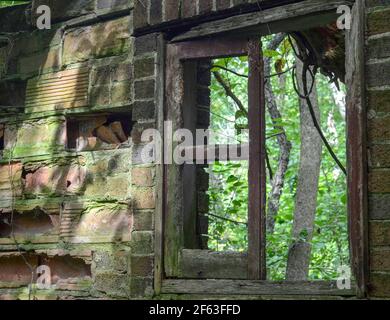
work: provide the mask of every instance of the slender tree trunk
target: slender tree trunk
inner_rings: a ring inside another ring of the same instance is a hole
[[[280,124],[281,114],[279,110],[278,105],[273,89],[270,77],[271,73],[271,58],[264,58],[265,66],[265,75],[267,79],[265,86],[265,94],[268,111],[274,124],[274,129],[280,133],[277,137],[279,148],[279,157],[278,166],[271,182],[271,190],[268,196],[268,203],[266,219],[267,232],[272,233],[274,232],[275,223],[275,219],[278,213],[280,205],[280,199],[283,191],[285,175],[287,171],[288,167],[291,148],[291,144],[287,137],[285,130]],[[285,34],[278,34],[270,43],[267,49],[272,50],[276,50],[285,37]]]
[[[301,146],[300,159],[300,164],[296,198],[294,218],[292,234],[293,238],[293,242],[289,249],[286,276],[287,280],[307,280],[309,273],[309,269],[311,254],[311,243],[313,236],[314,223],[317,204],[317,196],[321,163],[322,147],[322,142],[319,134],[314,125],[307,103],[305,99],[300,99]],[[318,121],[320,120],[320,113],[316,86],[314,86],[313,92],[309,95]],[[302,77],[303,71],[303,63],[297,59],[297,81],[300,92],[304,93]],[[307,85],[310,89],[312,80],[308,74]]]

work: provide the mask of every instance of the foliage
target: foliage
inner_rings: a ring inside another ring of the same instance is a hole
[[[0,0],[0,8],[10,6],[18,5],[27,3],[30,1],[25,1],[21,0],[17,1],[6,0],[2,0],[1,2]]]
[[[346,179],[324,147],[318,196],[314,238],[312,242],[312,251],[310,273],[310,279],[336,279],[338,267],[349,264],[349,253],[346,205]],[[272,77],[272,83],[282,117],[277,123],[283,126],[292,145],[291,158],[286,176],[274,233],[267,235],[267,263],[269,278],[273,280],[283,280],[285,276],[288,248],[292,242],[291,233],[294,212],[300,153],[299,99],[293,87],[290,71],[284,78],[278,76]],[[209,249],[220,251],[247,251],[247,233],[246,229],[248,184],[247,176],[248,164],[244,163],[217,163],[209,166],[210,180],[209,192],[210,202]],[[216,143],[235,143],[248,138],[237,129],[247,126],[247,118],[239,111],[231,98],[227,97],[222,87],[213,76],[211,86],[211,128],[217,133],[215,139]],[[346,127],[343,112],[335,102],[334,91],[326,78],[318,74],[317,81],[322,128],[333,149],[344,164],[346,163]],[[288,45],[284,42],[277,51],[265,51],[266,55],[271,58],[276,73],[285,70],[294,63],[294,57]],[[215,67],[229,84],[232,90],[247,108],[247,79],[221,68]],[[272,167],[275,171],[278,163],[279,148],[270,117],[267,113],[267,149]],[[248,74],[247,58],[236,57],[215,60],[212,64],[232,70],[239,74]],[[270,180],[267,184],[267,194],[270,190]],[[217,217],[223,217],[237,222],[223,220]]]

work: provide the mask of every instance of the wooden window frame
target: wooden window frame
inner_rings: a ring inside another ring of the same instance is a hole
[[[176,294],[207,294],[280,295],[347,296],[363,297],[367,296],[368,270],[367,185],[366,125],[364,90],[364,6],[362,0],[358,0],[353,7],[353,29],[346,34],[347,46],[347,103],[348,207],[351,265],[356,281],[350,290],[338,290],[335,281],[278,282],[265,280],[265,248],[265,241],[261,241],[265,234],[264,221],[265,193],[261,193],[261,185],[265,180],[264,154],[260,153],[260,162],[253,164],[254,154],[259,155],[258,151],[263,149],[265,135],[259,136],[265,128],[263,116],[260,123],[249,122],[254,136],[250,135],[252,143],[250,157],[252,164],[249,186],[252,193],[261,195],[257,203],[253,203],[248,213],[251,223],[256,230],[253,238],[249,240],[248,257],[248,280],[234,280],[230,279],[212,280],[212,274],[205,280],[196,280],[182,279],[169,268],[177,267],[179,256],[172,258],[166,251],[177,251],[177,225],[169,214],[170,206],[174,200],[175,188],[179,188],[178,171],[171,166],[159,166],[161,176],[160,183],[161,191],[157,193],[161,202],[158,211],[162,213],[156,222],[156,242],[155,289],[156,293]],[[247,39],[227,38],[220,37],[216,39],[198,40],[167,44],[161,35],[159,42],[160,72],[160,83],[163,84],[158,95],[159,104],[164,107],[159,119],[174,120],[174,126],[180,127],[180,97],[183,93],[180,83],[183,79],[182,61],[189,59],[213,58],[246,54],[260,57],[260,46],[247,47]],[[262,75],[257,73],[258,77],[249,77],[248,95],[250,108],[249,113],[253,115],[264,109],[264,96],[261,83]],[[254,58],[249,60],[252,73],[262,65],[262,60]],[[161,120],[159,127],[163,129]],[[174,92],[180,95],[169,94]],[[255,185],[250,184],[256,180]]]

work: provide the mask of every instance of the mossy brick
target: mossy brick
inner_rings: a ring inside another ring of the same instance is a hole
[[[154,211],[150,210],[135,210],[133,217],[133,230],[136,231],[152,231],[154,228]]]
[[[369,211],[369,215],[370,219],[377,220],[390,220],[390,194],[370,194],[369,197],[368,205]]]
[[[387,34],[379,37],[373,38],[369,40],[367,48],[368,48],[368,58],[371,59],[380,59],[390,57],[390,36]],[[390,27],[389,30],[390,32]]]
[[[90,84],[91,86],[95,86],[110,85],[111,81],[111,66],[103,66],[95,68],[91,71],[91,80]]]
[[[369,297],[373,297],[371,298],[377,297],[379,298],[384,297],[388,297],[390,294],[390,273],[388,272],[371,272],[370,274],[369,285],[368,287],[369,291]]]
[[[17,162],[15,163],[0,165],[0,199],[4,200],[6,199],[10,199],[14,197],[18,197],[22,195],[22,175],[23,165]],[[4,203],[1,208],[7,207]]]
[[[86,168],[73,163],[72,165],[61,165],[57,166],[53,165],[49,166],[42,166],[30,171],[26,169],[25,176],[24,191],[24,195],[28,197],[50,196],[55,195],[59,196],[69,194],[77,194],[81,193],[86,182]]]
[[[384,249],[375,249],[371,250],[370,255],[370,270],[373,271],[390,271],[390,249],[386,248],[382,248]]]
[[[369,152],[370,166],[373,168],[389,168],[390,166],[390,144],[378,144],[370,146]]]
[[[91,87],[89,95],[90,106],[105,106],[110,104],[110,86],[108,85],[102,85],[100,86],[95,86]]]
[[[368,137],[370,142],[378,142],[383,141],[390,140],[390,115],[387,115],[382,117],[378,116],[368,120]]]
[[[131,63],[123,63],[112,67],[111,74],[111,81],[114,82],[119,82],[127,80],[132,80],[133,78],[133,64]]]
[[[156,205],[155,200],[155,192],[154,188],[150,187],[133,187],[131,191],[131,195],[134,202],[134,205],[135,209],[151,209],[155,208]]]
[[[368,13],[367,17],[368,23],[367,22],[368,28],[368,33],[369,35],[373,35],[383,33],[390,31],[389,21],[390,19],[390,8],[386,8],[386,9],[375,10],[373,11]]]
[[[386,59],[379,62],[371,63],[367,64],[367,83],[368,87],[378,87],[383,86],[390,85],[390,59]]]
[[[375,169],[370,172],[368,178],[368,188],[370,192],[375,193],[390,193],[390,170],[380,169]]]
[[[40,73],[40,74],[58,70],[62,66],[61,57],[61,50],[57,47],[53,48],[27,56],[21,57],[18,60],[18,73],[25,75],[34,75]]]
[[[132,184],[139,187],[151,187],[155,185],[155,171],[154,167],[135,167],[133,168],[132,169],[131,176]]]
[[[183,0],[181,8],[182,8],[182,15],[181,13],[182,18],[187,18],[195,16],[197,13],[197,2],[192,0]]]
[[[133,233],[132,231],[131,250],[131,254],[134,255],[145,255],[152,254],[154,250],[154,240],[153,236],[154,232],[150,231],[134,231]]]
[[[116,150],[104,150],[98,151],[93,154],[88,153],[84,155],[85,162],[89,172],[94,175],[104,177],[108,177],[117,175],[123,173],[130,173],[130,169],[129,164],[131,157],[131,153],[129,149],[118,149]]]
[[[132,82],[130,81],[121,81],[123,82],[118,82],[112,85],[111,89],[111,93],[110,104],[114,105],[119,104],[130,103],[132,99]]]
[[[134,276],[139,277],[148,277],[153,276],[154,255],[131,255],[130,260],[130,266],[131,276],[134,277]]]
[[[154,1],[152,0],[150,3],[149,16],[151,26],[152,25],[158,24],[162,22],[162,16],[163,12],[162,11],[163,1]]]
[[[374,220],[376,221],[370,221],[369,226],[369,242],[371,246],[389,246],[390,244],[390,221],[378,221]]]
[[[164,21],[168,21],[175,20],[179,18],[181,14],[180,9],[180,2],[176,0],[166,0],[163,2],[164,8],[164,10],[163,10],[165,14],[164,17]]]
[[[122,18],[94,25],[72,30],[65,34],[63,49],[63,60],[66,65],[87,60],[91,58],[99,58],[119,55],[127,52],[130,47],[130,19],[127,17]]]
[[[66,128],[65,119],[61,117],[52,117],[43,119],[26,121],[13,125],[7,126],[5,131],[6,139],[5,150],[4,155],[6,156],[12,147],[12,154],[14,158],[30,156],[35,155],[52,154],[52,153],[65,150],[66,136]]]
[[[93,258],[94,266],[96,272],[103,271],[109,271],[107,270],[115,271],[123,273],[127,272],[129,267],[129,252],[123,250],[119,251],[114,250],[112,251],[96,251]]]
[[[384,113],[390,113],[390,90],[368,90],[368,108],[375,111],[375,112]]]
[[[139,36],[141,37],[136,37],[135,42],[135,55],[138,56],[147,53],[157,52],[157,35],[155,34],[147,34],[149,35]]]
[[[147,99],[149,99],[154,98],[155,92],[155,81],[153,80],[142,80],[140,81],[135,81],[134,86],[134,96],[136,100]]]
[[[153,288],[153,278],[149,277],[148,278],[140,277],[131,277],[130,284],[130,289],[131,297],[136,298],[150,298],[152,297],[154,293]]]
[[[129,275],[106,271],[102,272],[95,273],[94,282],[94,289],[105,293],[111,297],[116,298],[129,298],[130,294]]]
[[[146,120],[155,119],[156,115],[156,105],[154,100],[145,101],[143,100],[138,100],[140,101],[135,101],[133,105],[133,112],[132,114],[133,120],[137,121],[142,120]]]
[[[148,5],[150,0],[146,0],[142,1],[136,1],[135,0],[133,13],[134,17],[134,27],[135,29],[142,28],[148,26],[148,15],[149,17],[148,10]]]
[[[72,227],[72,233],[73,237],[72,242],[79,243],[98,243],[102,242],[105,243],[118,241],[129,242],[131,238],[131,233],[133,221],[131,208],[125,205],[121,205],[114,203],[97,203],[93,206],[89,205],[86,209],[82,211],[78,223]],[[117,257],[112,259],[117,259],[119,256]]]
[[[116,176],[110,177],[105,177],[89,175],[86,183],[85,192],[82,194],[86,197],[91,199],[124,200],[128,199],[131,195],[130,188],[130,178],[128,174],[121,174]]]
[[[148,58],[136,59],[134,62],[134,78],[137,79],[153,76],[155,75],[155,58],[153,57],[146,57]]]

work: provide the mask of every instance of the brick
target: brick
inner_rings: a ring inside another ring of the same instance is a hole
[[[111,89],[111,104],[121,104],[132,101],[131,100],[131,82],[129,81],[122,81],[124,82],[119,82],[113,85]]]
[[[371,63],[367,65],[367,85],[370,87],[376,87],[388,85],[390,84],[390,60],[387,60],[375,63]]]
[[[137,79],[153,76],[155,75],[155,59],[153,58],[145,58],[143,59],[137,59],[134,63],[134,78]]]
[[[133,78],[133,66],[131,63],[127,63],[125,64],[121,64],[113,67],[111,73],[111,78],[112,82],[119,82],[127,80],[132,80]]]
[[[93,86],[90,91],[89,97],[90,103],[90,105],[94,106],[98,106],[109,105],[110,101],[110,86],[108,85],[105,85],[101,86]]]
[[[149,9],[150,15],[150,24],[153,25],[158,24],[162,22],[162,5],[163,1],[154,1],[152,0],[150,3],[150,11]]]
[[[135,101],[133,107],[133,120],[137,121],[142,120],[155,119],[156,113],[156,109],[155,102],[154,100],[152,101]]]
[[[368,102],[369,108],[375,111],[375,112],[390,113],[390,90],[368,90]]]
[[[106,205],[102,205],[95,207],[90,207],[83,211],[80,221],[74,228],[74,237],[76,242],[104,242],[123,241],[127,242],[131,240],[131,235],[133,219],[131,210],[125,206],[113,205],[108,204]]]
[[[210,13],[212,11],[213,5],[212,1],[199,1],[199,14],[203,14]]]
[[[386,273],[372,272],[370,275],[369,292],[369,296],[372,297],[388,297],[390,294],[390,273]]]
[[[381,249],[377,250],[371,250],[370,255],[370,270],[373,271],[390,271],[390,250],[388,249]]]
[[[369,237],[370,245],[373,246],[389,246],[390,244],[390,221],[371,221],[369,225]]]
[[[133,17],[134,21],[134,27],[135,29],[142,28],[148,26],[148,5],[150,0],[142,0],[140,1],[136,1],[135,0]]]
[[[108,56],[114,56],[122,54],[128,51],[130,44],[130,23],[128,17],[122,18],[86,27],[76,29],[66,33],[64,38],[63,55],[64,64],[69,65],[67,64],[85,61],[93,57],[100,58]],[[102,39],[102,35],[106,36]]]
[[[125,251],[117,251],[113,252],[101,251],[96,251],[94,254],[93,260],[97,271],[105,271],[109,270],[121,272],[123,273],[128,271],[129,265],[128,267],[128,262],[129,252]]]
[[[183,0],[182,3],[182,18],[187,18],[195,16],[197,14],[196,9],[197,11],[196,1],[190,0]]]
[[[154,190],[153,188],[149,188],[143,187],[145,188],[133,188],[132,191],[132,196],[134,200],[134,204],[136,209],[151,209],[155,208],[155,199]]]
[[[152,276],[153,274],[153,270],[154,256],[149,255],[147,256],[132,255],[130,259],[130,266],[131,274],[132,276],[141,277],[145,277]]]
[[[180,11],[179,2],[178,0],[165,0],[164,3],[164,13],[165,11],[164,21],[169,21],[178,19],[180,15]]]
[[[111,81],[111,75],[110,66],[105,66],[97,68],[96,68],[91,71],[91,80],[90,84],[93,86],[109,85]]]
[[[95,274],[94,288],[97,290],[105,293],[112,297],[124,298],[128,298],[130,296],[129,287],[129,276],[126,274],[120,274],[113,272],[99,272]]]
[[[42,52],[25,57],[21,57],[18,62],[18,72],[22,74],[32,74],[32,73],[36,74],[39,72],[47,72],[61,68],[61,57],[59,48],[54,48],[47,51]]]
[[[154,211],[146,210],[136,210],[134,214],[134,221],[133,230],[136,231],[152,231],[154,228]]]
[[[390,0],[367,0],[366,3],[367,6],[369,7],[382,6],[386,6],[390,5]]]
[[[373,35],[387,32],[390,30],[388,22],[390,19],[390,11],[387,7],[387,10],[378,10],[371,12],[368,13],[368,33],[369,35]]]
[[[369,184],[368,182],[369,191],[373,193],[390,193],[390,171],[388,170],[382,170],[377,169],[379,170],[374,170],[369,173]]]
[[[370,157],[370,166],[374,168],[383,168],[390,167],[390,145],[384,144],[380,144],[382,145],[372,145],[370,148],[370,153],[369,151]]]
[[[230,6],[230,0],[216,0],[216,8],[217,10],[221,10],[228,9]]]
[[[154,250],[154,245],[153,232],[149,231],[133,231],[132,236],[131,249],[132,255],[145,255],[152,254]]]
[[[141,99],[149,99],[154,98],[155,92],[155,81],[153,80],[144,80],[140,81],[136,81],[134,85],[134,89],[135,97],[136,100]]]
[[[130,287],[131,297],[135,297],[133,298],[140,297],[145,298],[152,297],[153,295],[153,280],[152,278],[132,277],[130,281]]]
[[[135,40],[135,54],[138,55],[157,51],[157,38],[156,34],[148,34],[148,35],[137,37]]]
[[[378,141],[390,140],[390,116],[386,116],[384,117],[376,117],[368,121],[368,135],[369,141],[373,142]]]
[[[370,39],[368,45],[368,58],[371,59],[378,59],[390,57],[390,35],[385,35],[387,36],[381,36],[380,38]],[[389,30],[390,32],[390,27]]]
[[[155,175],[155,170],[156,169],[152,168],[137,167],[132,169],[132,184],[141,187],[149,187],[154,186],[155,182],[154,183]]]
[[[371,194],[369,197],[368,206],[369,204],[369,211],[370,219],[377,220],[390,220],[390,194]]]

